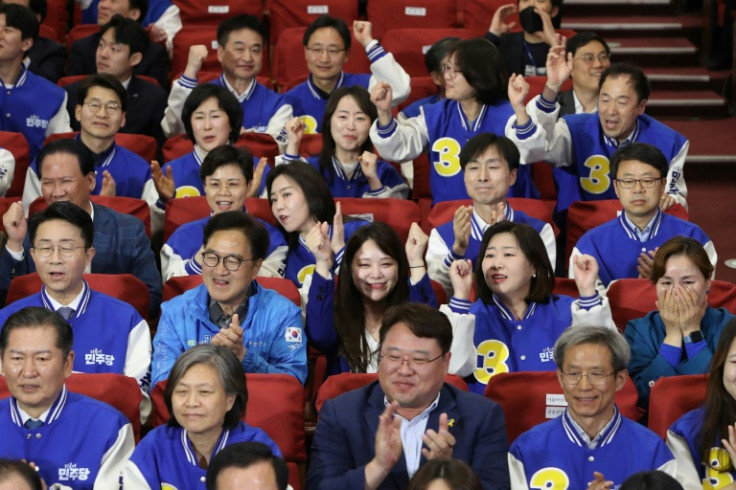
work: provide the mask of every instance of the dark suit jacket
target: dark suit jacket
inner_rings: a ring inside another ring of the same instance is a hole
[[[72,45],[69,58],[69,64],[67,71],[67,76],[92,74],[96,73],[96,50],[102,34],[96,33],[74,42]],[[156,43],[151,42],[141,61],[134,70],[134,74],[150,76],[158,81],[161,87],[168,87],[167,71],[169,66],[169,61],[167,53],[164,47]]]
[[[31,72],[43,77],[56,84],[64,74],[67,54],[65,46],[47,38],[39,37],[25,56],[31,59],[28,68]]]
[[[377,380],[367,386],[347,393],[325,403],[321,411],[311,450],[311,461],[307,476],[307,490],[332,489],[339,490],[364,488],[364,468],[374,456],[375,438],[379,417],[385,409],[383,392]],[[498,404],[477,394],[462,391],[448,384],[443,384],[438,405],[429,415],[427,429],[438,430],[440,413],[447,413],[449,421],[453,421],[450,430],[457,441],[452,456],[469,464],[480,478],[484,489],[508,489],[510,485],[507,458],[508,446],[503,412]],[[381,489],[405,489],[409,482],[403,452],[397,463],[382,484]],[[423,456],[420,463],[426,462]]]
[[[130,273],[141,279],[148,287],[150,296],[149,315],[153,319],[158,313],[161,297],[161,278],[157,268],[150,241],[145,233],[143,224],[138,218],[120,213],[106,207],[94,204],[94,213],[93,222],[94,230],[93,245],[96,252],[91,264],[91,272],[113,274]],[[35,265],[28,252],[31,244],[27,235],[24,245],[24,259],[17,261],[3,248],[0,257],[0,291],[3,303],[11,280],[16,276],[35,272]]]
[[[560,105],[559,117],[571,114],[575,114],[575,103],[572,89],[566,91],[562,92],[558,95],[557,101]]]
[[[133,134],[142,134],[154,137],[158,141],[159,151],[163,146],[165,139],[161,125],[167,103],[167,93],[160,87],[148,81],[139,78],[134,75],[131,79],[127,89],[126,123],[119,132]],[[81,82],[75,82],[64,87],[67,92],[67,109],[70,115],[71,126],[74,131],[80,131],[80,125],[75,116],[75,107],[78,103],[78,90]]]

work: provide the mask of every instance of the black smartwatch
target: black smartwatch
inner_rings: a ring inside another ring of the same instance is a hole
[[[703,331],[697,330],[683,337],[683,340],[685,344],[694,343],[701,341],[704,339],[702,332]]]

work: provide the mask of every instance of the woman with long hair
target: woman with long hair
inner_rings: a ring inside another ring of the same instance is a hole
[[[498,373],[520,371],[554,371],[555,366],[552,354],[554,344],[563,331],[571,325],[598,325],[615,329],[608,300],[595,290],[598,266],[594,258],[588,255],[578,256],[574,264],[575,281],[579,292],[579,299],[552,293],[555,282],[553,270],[543,242],[538,233],[529,225],[502,221],[487,229],[482,240],[473,279],[472,264],[469,260],[457,260],[452,263],[450,271],[454,294],[449,307],[456,314],[469,315],[474,318],[474,328],[462,330],[475,347],[476,365],[470,385],[471,390],[482,394],[490,378]],[[473,280],[478,300],[471,304],[469,300]]]
[[[340,87],[331,94],[326,105],[322,127],[323,146],[320,155],[304,159],[317,168],[335,197],[398,198],[408,198],[409,188],[397,171],[388,163],[379,159],[373,151],[373,145],[368,135],[371,124],[378,116],[367,89],[356,85],[348,87]],[[275,160],[277,165],[300,159],[298,149],[306,128],[304,121],[296,117],[286,123],[287,144],[285,154]]]

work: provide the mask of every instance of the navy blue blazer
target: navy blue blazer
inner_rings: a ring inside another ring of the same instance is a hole
[[[307,475],[307,490],[347,489],[364,488],[364,469],[374,456],[375,440],[379,418],[385,409],[384,394],[378,380],[364,387],[351,391],[325,403],[321,411],[311,450],[311,461]],[[477,474],[485,489],[508,489],[510,485],[507,458],[508,447],[504,415],[500,406],[489,399],[473,393],[465,392],[445,383],[441,390],[438,405],[429,415],[427,429],[438,430],[440,413],[447,413],[451,425],[450,430],[457,440],[452,456],[469,464]],[[405,489],[410,483],[403,454],[379,489]],[[426,461],[422,455],[421,464]]]
[[[154,318],[158,313],[161,300],[161,278],[157,268],[150,241],[145,233],[142,221],[135,217],[117,212],[101,205],[93,204],[94,208],[93,224],[94,228],[93,245],[96,252],[91,264],[91,272],[113,274],[129,273],[134,275],[147,285],[150,297],[149,310],[149,317]],[[11,281],[13,277],[35,272],[35,265],[28,252],[31,246],[29,238],[27,235],[24,244],[24,258],[17,262],[4,247],[0,256],[0,292],[3,304]]]

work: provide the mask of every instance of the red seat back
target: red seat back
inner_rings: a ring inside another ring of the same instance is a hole
[[[469,30],[449,27],[441,28],[413,28],[406,26],[388,30],[381,39],[381,43],[387,52],[392,53],[396,60],[412,78],[417,77],[425,77],[429,75],[424,61],[426,53],[434,43],[445,37],[457,37],[463,39],[469,39],[473,35]]]
[[[217,41],[217,24],[213,25],[184,25],[180,31],[178,31],[173,40],[173,46],[171,68],[171,74],[178,74],[184,71],[188,60],[190,47],[194,45],[203,45],[207,47],[207,56],[201,66],[201,71],[217,72],[221,72],[221,66],[218,60],[217,55],[218,42]],[[199,2],[200,5],[205,6],[208,2]]]
[[[271,43],[275,44],[279,41],[284,30],[292,28],[306,27],[320,16],[325,14],[343,19],[350,28],[358,16],[358,2],[342,0],[267,0],[266,5],[269,14]]]
[[[536,96],[541,94],[543,91],[547,80],[547,76],[525,76],[525,79],[530,86],[529,92],[526,99],[525,98],[525,103],[529,101]],[[572,89],[572,81],[573,80],[569,79],[560,87],[559,92],[566,91]]]
[[[335,198],[335,202],[340,202],[343,215],[349,215],[363,218],[369,221],[379,221],[387,223],[393,229],[397,232],[403,243],[406,241],[412,222],[421,223],[422,216],[419,207],[412,201],[400,199],[387,198],[383,199],[353,198]]]
[[[242,14],[246,14],[254,16],[260,19],[263,13],[263,5],[262,0],[218,0],[211,2],[204,2],[196,0],[174,0],[174,4],[179,8],[181,21],[183,25],[187,26],[193,24],[200,26],[203,25],[210,25],[217,26],[224,20],[231,17]]]
[[[316,397],[315,405],[318,412],[320,411],[325,402],[349,391],[360,388],[378,379],[377,373],[341,373],[327,377],[320,387]],[[465,391],[469,390],[466,382],[459,376],[447,374],[445,382]]]
[[[305,134],[302,138],[299,147],[299,153],[300,155],[309,157],[313,156],[317,156],[321,153],[323,145],[323,138],[322,134]]]
[[[462,12],[464,28],[470,30],[474,36],[483,36],[488,30],[495,12],[499,7],[509,3],[507,0],[464,0],[463,13]],[[515,12],[506,18],[505,23],[514,23],[513,32],[521,31],[518,13]]]
[[[668,376],[659,378],[651,388],[649,406],[648,427],[665,440],[668,428],[684,414],[699,407],[704,403],[707,389],[708,374],[698,374],[696,375],[688,375]]]
[[[100,31],[102,27],[96,24],[80,24],[74,26],[67,34],[66,42],[67,50],[70,51],[73,43],[78,40],[85,38]]]
[[[15,163],[13,179],[11,185],[6,194],[6,197],[22,196],[27,170],[30,163],[30,149],[27,141],[22,133],[16,132],[0,131],[0,147],[10,151],[15,159]]]
[[[562,390],[555,371],[535,372],[526,372],[501,373],[492,377],[487,384],[484,395],[500,404],[506,416],[506,427],[508,438],[510,444],[522,433],[537,425],[557,416],[563,412],[566,404]],[[615,400],[621,414],[634,420],[639,420],[641,413],[636,405],[638,395],[631,379],[627,378],[626,384],[616,395]]]
[[[553,223],[552,216],[555,203],[552,201],[545,201],[536,199],[515,197],[506,199],[513,209],[519,210],[530,216],[545,222],[551,224],[556,235],[560,232]],[[439,202],[435,204],[427,216],[427,220],[432,229],[444,224],[453,220],[454,214],[458,207],[463,206],[472,205],[472,200],[467,199],[465,200],[458,200]]]
[[[575,298],[579,298],[579,292],[576,284],[574,279],[569,278],[565,278],[555,277],[555,285],[552,293],[556,295],[564,295],[569,296]]]
[[[136,444],[140,439],[140,428],[141,424],[140,405],[142,398],[142,393],[135,378],[113,373],[78,373],[74,372],[66,381],[67,389],[72,392],[83,394],[112,406],[121,412],[131,423]],[[5,377],[0,376],[0,400],[10,396]]]
[[[115,134],[115,143],[138,155],[147,162],[155,159],[157,150],[157,142],[152,136],[140,134],[123,133],[119,132]],[[55,133],[50,135],[45,139],[44,144],[47,144],[52,141],[59,139],[72,139],[80,132],[76,131],[75,132]],[[62,80],[67,79],[86,78],[86,75],[66,77],[58,81],[61,86]]]
[[[412,75],[410,81],[410,87],[411,91],[408,98],[398,106],[398,111],[402,111],[403,109],[417,101],[433,95],[437,95],[437,88],[432,80],[429,76],[425,75],[416,76]]]
[[[380,39],[391,29],[408,28],[435,29],[456,27],[458,14],[456,2],[445,0],[369,0],[367,7],[367,19],[373,23],[373,36]]]

